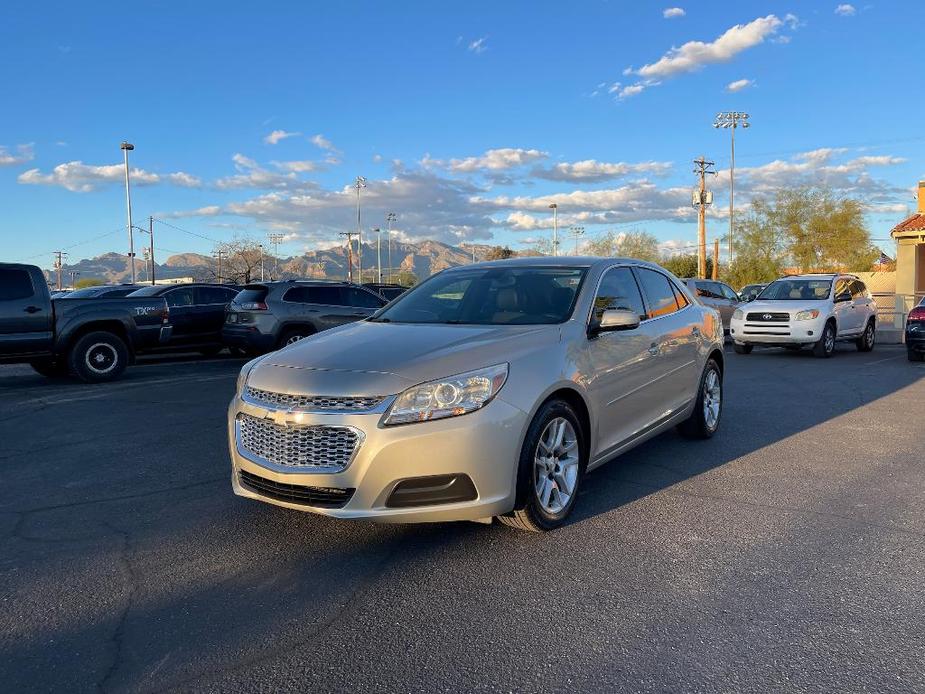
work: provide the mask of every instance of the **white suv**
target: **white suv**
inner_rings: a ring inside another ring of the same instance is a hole
[[[856,276],[839,274],[808,274],[781,278],[771,283],[751,302],[740,306],[734,313],[730,325],[735,351],[740,354],[749,354],[755,346],[778,346],[797,350],[810,345],[817,357],[828,357],[832,355],[836,341],[853,340],[859,351],[871,351],[874,347],[876,332],[876,305],[865,285]]]

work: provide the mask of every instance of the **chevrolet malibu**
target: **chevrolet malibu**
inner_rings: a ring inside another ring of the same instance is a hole
[[[440,272],[365,320],[318,334],[247,363],[241,371],[228,417],[233,489],[237,495],[278,505],[342,518],[397,522],[497,519],[524,530],[547,531],[562,524],[575,507],[586,473],[672,426],[689,438],[710,438],[718,429],[723,406],[723,329],[718,312],[697,302],[674,276],[656,265],[629,259],[571,258],[526,258],[469,265]]]

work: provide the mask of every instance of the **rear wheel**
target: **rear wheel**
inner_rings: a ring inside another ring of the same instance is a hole
[[[309,336],[315,332],[311,327],[297,327],[285,330],[279,340],[279,349],[301,340]]]
[[[551,400],[540,409],[530,426],[520,456],[518,472],[517,506],[512,512],[498,518],[502,523],[523,530],[538,532],[555,529],[564,523],[576,503],[579,488],[587,463],[587,447],[584,432],[579,419],[571,405],[561,400]]]
[[[816,357],[823,358],[830,358],[834,352],[835,346],[836,329],[834,323],[830,321],[825,326],[819,341],[814,344],[813,353]]]
[[[68,376],[68,367],[66,361],[62,360],[37,360],[30,362],[30,366],[39,374],[48,378],[62,378]]]
[[[907,348],[907,357],[910,362],[918,362],[925,361],[925,353],[916,351],[910,348]]]
[[[125,342],[118,336],[112,333],[102,331],[89,333],[78,339],[72,346],[68,355],[68,364],[70,371],[83,381],[90,383],[110,381],[119,377],[124,371],[128,363],[129,353]]]
[[[677,426],[678,430],[684,437],[691,438],[706,439],[712,437],[718,429],[722,412],[722,373],[716,361],[710,359],[705,367],[701,379],[697,399],[694,410],[689,418]]]
[[[746,355],[751,353],[753,349],[753,345],[746,344],[734,343],[733,347],[736,354],[742,354]]]
[[[870,320],[867,324],[863,333],[855,342],[858,351],[865,352],[869,352],[873,350],[875,345],[876,333],[875,325],[873,320]]]

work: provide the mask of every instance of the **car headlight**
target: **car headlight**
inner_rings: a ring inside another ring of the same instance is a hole
[[[798,312],[794,317],[794,321],[803,321],[816,319],[820,314],[819,310],[815,309],[810,310],[806,310]]]
[[[382,425],[386,426],[446,418],[465,414],[482,408],[492,400],[505,383],[508,373],[508,364],[505,363],[416,385],[401,393],[383,417]]]
[[[236,387],[236,392],[240,394],[245,385],[250,372],[261,358],[260,356],[244,364],[237,378]]]
[[[736,309],[733,314],[732,318],[735,320],[742,320],[744,316],[744,312],[740,309]]]

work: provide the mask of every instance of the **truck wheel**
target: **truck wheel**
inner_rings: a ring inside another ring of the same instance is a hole
[[[814,356],[822,358],[830,358],[834,352],[835,347],[836,331],[834,322],[828,321],[825,326],[822,334],[819,340],[813,347],[813,352]]]
[[[94,383],[110,381],[119,377],[123,372],[128,364],[129,354],[125,342],[114,333],[100,331],[86,334],[77,340],[71,348],[68,355],[68,363],[71,371],[81,380],[88,383]]]
[[[43,360],[30,361],[30,365],[37,373],[48,378],[62,378],[68,376],[68,369],[66,361]]]

